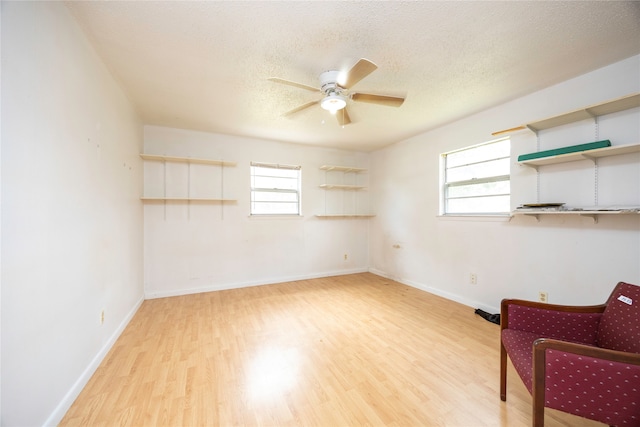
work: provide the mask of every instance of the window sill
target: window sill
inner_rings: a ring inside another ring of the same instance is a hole
[[[479,214],[455,214],[437,215],[438,220],[453,221],[464,221],[487,222],[509,222],[511,218],[511,215],[506,213],[507,214],[489,214],[485,215]]]
[[[304,219],[304,215],[292,214],[255,214],[253,215],[249,215],[248,218],[254,220],[265,220],[284,219],[293,220],[300,219]]]

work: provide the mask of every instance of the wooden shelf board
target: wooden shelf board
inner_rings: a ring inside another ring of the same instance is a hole
[[[140,157],[145,160],[158,161],[177,162],[181,163],[204,164],[212,165],[231,166],[236,166],[236,162],[225,161],[221,160],[209,159],[192,158],[184,157],[168,156],[149,154],[140,154]]]
[[[557,116],[527,124],[527,127],[535,131],[539,131],[586,119],[593,117],[609,114],[640,106],[640,94],[635,94],[620,98],[599,104],[592,105],[585,108]]]
[[[350,173],[358,173],[365,172],[368,170],[363,168],[349,167],[342,166],[328,165],[323,165],[319,167],[321,170],[330,171],[338,171]]]
[[[640,212],[638,211],[622,210],[618,211],[608,210],[592,210],[588,211],[586,210],[584,211],[522,211],[513,211],[512,215],[574,215],[613,215],[636,214],[640,214]]]
[[[594,223],[598,223],[598,217],[602,215],[631,215],[640,214],[640,211],[624,210],[620,210],[616,211],[612,210],[609,211],[605,210],[585,210],[583,211],[542,211],[538,212],[534,211],[514,211],[511,213],[511,217],[516,216],[529,216],[533,217],[538,221],[540,221],[539,215],[570,215],[587,217],[592,219]]]
[[[147,197],[143,196],[140,200],[147,201],[184,201],[207,202],[237,202],[237,199],[210,198],[199,198],[177,197]]]
[[[373,217],[376,215],[372,214],[317,214],[314,216],[321,218],[334,218],[351,217],[355,217],[366,218]]]
[[[590,114],[585,110],[579,110],[572,112],[568,113],[558,116],[542,120],[532,123],[526,125],[526,127],[535,132],[559,126],[566,124],[583,120],[595,117]]]
[[[361,186],[351,185],[331,184],[322,184],[318,187],[326,189],[333,189],[354,190],[358,190],[366,188],[367,187]]]
[[[597,149],[546,157],[522,161],[520,164],[534,167],[582,160],[599,158],[617,155],[628,154],[640,152],[640,144],[635,144],[614,146]]]
[[[624,97],[608,102],[585,108],[596,116],[599,116],[613,113],[633,108],[640,107],[640,94],[636,94]]]
[[[593,105],[577,110],[556,116],[529,123],[523,126],[519,126],[500,131],[494,132],[493,135],[498,135],[523,129],[525,127],[537,133],[539,131],[595,117],[622,111],[633,108],[640,107],[640,93],[637,93],[602,103]]]

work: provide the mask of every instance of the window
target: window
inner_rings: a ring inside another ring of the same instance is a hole
[[[271,214],[300,215],[301,213],[300,203],[301,173],[301,166],[295,166],[271,164],[251,162],[251,215],[267,215]]]
[[[442,167],[443,177],[441,214],[504,214],[510,212],[510,138],[504,138],[442,154]]]

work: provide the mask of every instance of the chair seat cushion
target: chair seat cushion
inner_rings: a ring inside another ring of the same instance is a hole
[[[516,371],[524,383],[529,392],[532,393],[532,371],[533,343],[536,339],[541,338],[539,334],[529,332],[510,329],[504,329],[501,334],[502,336],[502,342],[513,364]]]
[[[528,390],[532,393],[532,378],[533,356],[533,342],[537,339],[542,337],[540,334],[510,329],[504,329],[502,332],[502,341],[513,364],[516,371],[521,378]],[[573,341],[565,340],[564,341],[590,345],[580,341]]]

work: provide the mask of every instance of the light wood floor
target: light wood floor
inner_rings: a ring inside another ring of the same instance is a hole
[[[369,273],[327,278],[145,301],[63,420],[61,426],[295,426],[357,426],[368,425],[395,426],[530,426],[530,396],[510,365],[507,403],[499,400],[499,327],[473,314],[473,309]],[[547,409],[547,427],[603,425]]]

